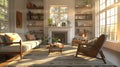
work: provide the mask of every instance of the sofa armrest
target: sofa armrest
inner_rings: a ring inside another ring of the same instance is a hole
[[[20,53],[22,53],[22,41],[21,40],[18,42],[14,42],[8,43],[4,42],[0,42],[0,44],[7,44],[5,45],[14,44],[20,44]]]

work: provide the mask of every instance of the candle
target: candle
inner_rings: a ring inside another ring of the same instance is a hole
[[[85,34],[82,34],[83,39],[85,36]]]

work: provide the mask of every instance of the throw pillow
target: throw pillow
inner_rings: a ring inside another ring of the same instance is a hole
[[[34,34],[27,34],[26,36],[27,40],[35,40],[36,39]]]
[[[1,35],[0,33],[0,40],[1,38],[0,42],[6,42],[5,35]],[[1,44],[1,46],[6,46],[6,44]]]
[[[5,36],[4,35],[0,35],[1,40],[4,42],[5,42]]]
[[[24,33],[19,33],[19,35],[23,41],[26,41],[26,38]]]
[[[16,33],[7,33],[6,36],[7,37],[9,38],[7,39],[11,41],[9,42],[19,42],[21,40],[20,36]]]
[[[0,43],[4,42],[3,41],[1,38],[1,35],[0,37]],[[0,44],[0,48],[4,46],[4,44]]]
[[[12,42],[8,36],[6,35],[4,35],[5,41],[7,43],[11,43]]]

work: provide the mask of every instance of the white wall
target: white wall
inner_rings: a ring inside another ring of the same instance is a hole
[[[47,26],[46,28],[47,24],[47,20],[49,17],[49,11],[50,5],[67,5],[69,10],[68,19],[69,21],[70,19],[71,24],[70,33],[69,38],[70,38],[68,42],[69,43],[71,43],[73,36],[74,38],[75,31],[74,33],[75,27],[74,28],[75,24],[74,26],[75,22],[74,20],[75,8],[75,0],[45,0],[45,16],[46,14],[45,21],[45,31],[46,29],[45,33],[47,35],[46,33],[48,33],[47,30]]]
[[[112,43],[114,42],[109,42],[107,41],[104,46],[103,52],[104,52],[106,59],[119,67],[120,67],[120,45],[119,47],[120,43],[114,43],[116,42]]]
[[[15,11],[13,10],[15,10],[14,5],[14,0],[8,0],[9,2],[9,10],[8,8],[9,12],[9,20],[8,18],[9,22],[9,25],[10,29],[9,30],[10,32],[14,32],[15,28],[14,29],[15,23],[14,22],[15,14],[14,16]]]
[[[25,14],[26,16],[25,12],[26,14],[26,8],[25,7],[26,3],[25,0],[14,0],[14,17],[15,15],[14,20],[14,24],[15,24],[14,28],[14,32],[23,33],[26,31],[26,21],[25,23],[26,19],[25,16],[26,18]],[[16,11],[22,12],[22,28],[16,28]]]

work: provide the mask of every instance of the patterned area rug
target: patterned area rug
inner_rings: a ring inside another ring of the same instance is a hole
[[[32,50],[31,52],[24,56],[22,60],[15,60],[8,64],[7,66],[24,67],[22,66],[27,67],[29,67],[27,66],[32,67],[116,67],[116,66],[112,64],[108,61],[107,60],[107,64],[104,64],[102,60],[94,58],[84,56],[80,55],[76,58],[75,56],[76,52],[76,48],[69,46],[66,45],[63,50],[62,54],[59,52],[53,52],[49,54],[48,51],[49,50],[44,47],[37,48]]]

